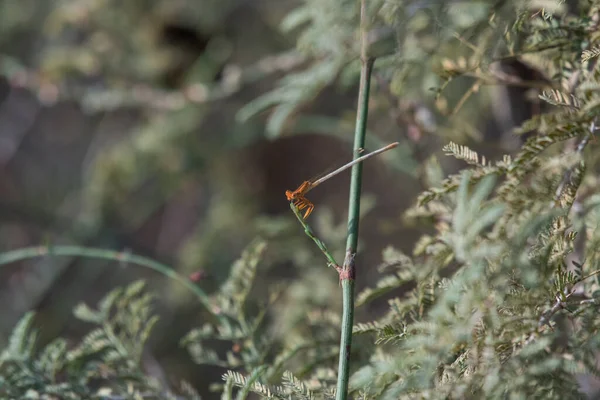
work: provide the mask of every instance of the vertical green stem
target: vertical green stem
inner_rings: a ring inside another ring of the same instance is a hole
[[[361,72],[359,97],[358,101],[359,107],[355,131],[354,144],[354,159],[358,158],[363,150],[365,141],[366,126],[368,114],[368,103],[372,68],[373,70],[374,59],[368,59],[363,64]],[[353,254],[357,248],[358,238],[360,205],[362,178],[362,163],[358,163],[352,167],[349,202],[348,225],[347,242],[346,246],[347,252],[351,250]],[[349,259],[346,259],[344,265],[345,267]]]
[[[355,265],[354,258],[357,250],[358,240],[359,219],[362,176],[362,163],[358,163],[352,167],[349,203],[347,240],[345,261],[340,271],[340,279],[343,293],[343,311],[341,333],[339,362],[336,400],[346,400],[348,393],[348,385],[354,309]],[[371,74],[375,59],[367,57],[365,34],[365,4],[363,0],[361,6],[361,27],[363,31],[361,58],[362,65],[361,70],[357,115],[354,140],[354,159],[358,158],[364,147],[368,112],[368,108]]]

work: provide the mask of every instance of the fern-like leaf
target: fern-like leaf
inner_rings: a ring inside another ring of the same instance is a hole
[[[448,155],[453,155],[455,158],[466,161],[469,164],[479,166],[486,166],[487,164],[485,157],[482,155],[481,159],[477,153],[466,146],[459,145],[453,142],[451,142],[442,148],[443,151]]]

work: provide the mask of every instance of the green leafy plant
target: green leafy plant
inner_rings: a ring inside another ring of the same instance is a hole
[[[152,312],[152,296],[144,292],[144,281],[138,281],[123,289],[115,289],[102,300],[95,310],[82,303],[74,309],[76,319],[96,326],[75,346],[69,346],[66,340],[59,338],[38,349],[37,331],[31,327],[36,314],[29,313],[23,317],[14,330],[9,341],[0,358],[0,397],[5,398],[47,398],[76,399],[155,398],[174,399],[178,397],[171,393],[166,393],[155,380],[149,378],[142,370],[141,360],[144,347],[157,318]],[[190,399],[199,399],[199,395],[186,383],[181,386]]]

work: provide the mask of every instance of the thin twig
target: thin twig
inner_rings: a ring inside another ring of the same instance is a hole
[[[577,283],[579,283],[589,278],[597,275],[600,274],[600,270],[597,270],[585,276],[580,279],[579,279]]]
[[[550,320],[558,311],[562,309],[567,305],[574,305],[595,304],[600,300],[596,299],[590,299],[582,300],[578,302],[574,303],[570,303],[566,301],[576,292],[576,288],[578,284],[589,278],[600,274],[600,269],[593,272],[583,277],[582,277],[572,284],[572,288],[563,298],[559,293],[556,297],[556,300],[553,306],[548,310],[544,312],[540,318],[538,326],[548,325],[551,329],[550,323],[549,325]]]
[[[29,247],[11,251],[0,253],[0,266],[31,258],[46,257],[77,257],[115,261],[121,264],[134,264],[151,269],[164,275],[178,282],[194,293],[200,302],[213,314],[220,319],[226,318],[215,313],[208,295],[199,287],[186,277],[182,276],[173,269],[166,265],[145,257],[125,252],[94,248],[77,246],[58,246],[47,246]]]
[[[566,304],[560,296],[556,296],[556,301],[550,310],[548,310],[542,314],[539,321],[538,326],[548,325],[552,330],[552,327],[549,322],[552,317],[561,309],[566,305]]]
[[[584,305],[595,304],[599,304],[600,302],[600,298],[591,298],[593,299],[588,299],[582,300],[574,304],[579,305]],[[569,304],[571,304],[570,302]]]
[[[307,236],[311,238],[327,259],[329,265],[337,269],[338,265],[333,256],[328,250],[324,242],[318,239],[310,227],[306,222],[300,213],[297,207],[290,202],[290,207],[303,227],[305,232]]]

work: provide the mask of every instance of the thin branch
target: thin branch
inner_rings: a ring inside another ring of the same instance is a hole
[[[579,279],[575,282],[573,282],[573,287],[563,298],[559,293],[556,297],[556,300],[553,306],[548,310],[544,312],[540,318],[538,326],[546,325],[550,326],[549,321],[554,315],[554,314],[568,305],[575,305],[596,304],[600,299],[588,299],[573,303],[569,303],[567,300],[574,294],[576,293],[576,286],[580,283],[589,278],[600,274],[600,270],[597,270]]]
[[[561,297],[562,296],[556,296],[556,301],[550,310],[548,310],[541,315],[538,325],[540,327],[544,325],[548,325],[552,330],[552,327],[549,322],[552,317],[560,310],[564,308],[566,304]],[[569,296],[568,294],[567,297]]]
[[[301,224],[302,225],[307,236],[310,237],[325,256],[327,258],[329,266],[331,266],[337,269],[338,265],[335,259],[326,247],[325,243],[318,238],[316,236],[310,227],[306,222],[300,213],[297,207],[290,203],[290,207]]]
[[[589,278],[597,275],[600,274],[600,270],[597,270],[585,276],[580,279],[579,279],[577,283],[579,283]]]
[[[179,274],[171,267],[148,258],[127,252],[77,246],[47,246],[29,247],[11,251],[0,253],[0,266],[31,258],[46,257],[79,257],[115,261],[121,264],[125,264],[129,263],[148,268],[160,273],[165,276],[178,282],[194,293],[200,302],[208,309],[210,313],[222,320],[224,317],[214,313],[214,311],[208,295],[199,287],[186,277]]]

